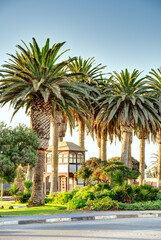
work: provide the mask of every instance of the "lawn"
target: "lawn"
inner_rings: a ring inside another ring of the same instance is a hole
[[[5,217],[22,216],[41,215],[51,215],[60,214],[64,214],[69,213],[67,214],[74,213],[82,212],[79,210],[66,210],[66,207],[62,205],[54,204],[47,204],[44,206],[29,208],[26,207],[26,204],[24,204],[12,201],[0,201],[0,206],[4,205],[3,206],[5,207],[2,209],[0,209],[0,217]],[[15,208],[13,209],[9,209],[9,206],[13,206]]]

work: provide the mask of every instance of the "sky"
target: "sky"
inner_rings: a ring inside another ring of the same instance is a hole
[[[135,68],[143,72],[142,75],[147,75],[151,68],[155,69],[161,66],[161,33],[160,29],[161,23],[161,0],[67,0],[14,0],[0,0],[0,66],[9,58],[7,53],[14,54],[16,49],[17,44],[22,45],[21,39],[27,43],[31,42],[34,36],[41,47],[49,36],[51,44],[66,41],[64,49],[71,49],[63,56],[68,59],[68,56],[81,56],[85,59],[89,57],[95,57],[97,64],[107,65],[106,73],[114,71],[119,72],[127,67],[130,72]],[[13,110],[7,105],[0,109],[0,121],[4,121],[7,125],[15,126],[20,123],[24,123],[29,126],[29,116],[25,115],[24,110],[20,110],[10,123]],[[98,157],[98,150],[96,142],[93,141],[89,135],[86,138],[86,160],[90,157]],[[111,144],[107,141],[107,158],[121,155],[121,143]],[[146,142],[146,151],[145,155],[147,165],[151,160],[151,154],[157,151],[158,145]],[[132,147],[132,155],[139,161],[139,140],[134,136]],[[76,128],[71,138],[68,131],[63,141],[71,141],[78,144],[78,132]]]

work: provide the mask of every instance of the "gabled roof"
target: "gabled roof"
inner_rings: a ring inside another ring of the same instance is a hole
[[[63,151],[61,150],[66,151],[78,151],[83,152],[87,151],[87,150],[83,148],[78,145],[74,144],[76,143],[68,142],[59,142],[58,145],[58,151]],[[52,151],[52,146],[49,146],[47,150],[48,151]]]

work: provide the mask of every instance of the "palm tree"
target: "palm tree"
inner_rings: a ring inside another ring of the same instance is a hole
[[[60,50],[66,42],[56,43],[50,48],[48,38],[44,46],[41,51],[35,39],[33,37],[33,43],[30,43],[30,48],[24,42],[25,48],[17,44],[20,54],[17,50],[15,55],[9,55],[10,57],[9,62],[3,65],[2,71],[4,76],[1,81],[0,90],[1,94],[0,99],[2,106],[9,102],[14,109],[14,115],[20,108],[25,107],[27,113],[30,111],[31,124],[33,129],[38,135],[41,142],[41,147],[38,151],[37,158],[37,164],[34,170],[34,175],[32,192],[31,197],[29,202],[29,206],[44,205],[43,184],[44,163],[45,157],[45,150],[47,149],[50,136],[50,126],[51,114],[54,118],[58,107],[63,112],[65,112],[71,123],[71,128],[74,127],[74,121],[72,117],[71,110],[74,109],[78,111],[81,117],[81,108],[87,109],[87,105],[83,100],[83,95],[88,99],[88,95],[84,88],[77,83],[71,83],[69,79],[69,74],[67,74],[65,69],[70,62],[75,59],[71,59],[57,63],[58,60],[67,50],[60,53]]]
[[[151,88],[153,95],[158,98],[159,103],[158,106],[156,104],[157,111],[158,109],[158,113],[161,117],[161,107],[160,109],[161,103],[161,68],[156,69],[158,70],[151,69],[151,71],[149,73],[151,74],[146,77],[149,79],[149,84]],[[158,169],[157,182],[157,186],[160,190],[161,188],[161,120],[160,123],[159,128],[157,132],[156,139],[158,143],[159,147],[158,152]]]
[[[143,185],[145,180],[145,139],[147,139],[147,135],[148,133],[144,130],[140,131],[139,132],[138,130],[137,135],[140,141],[140,157],[139,170],[141,174],[140,173],[139,180],[139,185]]]
[[[130,136],[135,126],[139,124],[139,125],[144,126],[150,124],[155,128],[159,121],[159,117],[153,103],[158,104],[157,100],[151,95],[147,93],[147,81],[143,78],[138,79],[141,73],[135,68],[131,75],[126,68],[124,72],[123,69],[120,74],[114,72],[111,82],[110,88],[105,89],[103,94],[98,99],[101,109],[97,117],[98,121],[102,123],[105,126],[109,125],[115,117],[117,123],[117,127],[121,130],[123,137],[121,159],[127,167],[128,163],[129,142]]]
[[[151,157],[151,158],[155,159],[151,161],[149,167],[150,173],[151,173],[153,177],[157,177],[158,175],[158,167],[159,153],[157,152],[158,153],[153,153]]]
[[[96,88],[98,90],[97,86],[99,81],[100,81],[100,74],[103,68],[104,70],[105,66],[100,65],[102,64],[95,65],[95,61],[94,57],[83,60],[82,57],[79,56],[79,58],[73,61],[72,60],[68,66],[69,72],[71,73],[78,74],[74,76],[73,75],[72,81],[79,81],[79,82],[87,84],[87,86],[91,86]],[[79,126],[79,146],[85,148],[85,125],[86,125],[83,119],[76,113],[75,116]],[[89,95],[93,97],[93,98],[97,96],[96,95],[98,96],[98,93],[97,93],[89,88]],[[88,114],[86,113],[85,112],[86,119],[91,120]],[[88,124],[87,127],[88,129]]]

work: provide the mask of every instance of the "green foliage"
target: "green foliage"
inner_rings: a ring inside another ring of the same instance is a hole
[[[75,171],[74,175],[76,178],[80,178],[84,180],[83,181],[87,183],[90,176],[91,176],[92,172],[90,168],[91,167],[86,167],[87,166],[80,168],[76,173]]]
[[[113,200],[116,200],[122,202],[131,202],[134,196],[134,191],[131,185],[128,185],[126,181],[123,185],[124,186],[117,186],[112,189],[110,196]]]
[[[117,124],[116,128],[118,128],[121,124],[125,126],[133,127],[142,126],[147,129],[156,131],[156,127],[160,121],[160,117],[157,112],[154,106],[159,104],[156,97],[149,93],[149,89],[148,82],[145,78],[146,77],[140,78],[141,72],[135,69],[133,71],[130,75],[128,69],[123,70],[125,71],[121,70],[120,74],[114,71],[112,77],[111,77],[109,86],[105,88],[101,95],[98,99],[98,103],[100,106],[100,110],[97,116],[97,123],[106,126],[110,125],[114,118],[116,124]]]
[[[73,196],[70,192],[63,192],[58,194],[54,197],[53,202],[54,203],[56,203],[64,205],[65,204],[71,200]]]
[[[88,200],[86,203],[86,204],[90,210],[105,210],[118,209],[119,205],[119,203],[118,202],[113,200],[109,197],[108,196],[101,199]]]
[[[158,201],[151,201],[143,202],[127,203],[123,203],[119,202],[119,209],[124,210],[161,210],[161,200],[156,200]]]
[[[139,161],[137,160],[133,157],[132,158],[132,165],[133,179],[137,179],[138,178],[140,174],[139,169]],[[119,157],[113,157],[107,160],[109,162],[121,162],[121,158]]]
[[[25,192],[27,193],[23,193],[19,195],[19,200],[21,203],[25,203],[28,202],[29,198],[31,197],[31,193],[29,192]]]
[[[15,199],[15,201],[19,199],[18,198],[19,186],[15,184],[13,184],[10,189],[9,192],[10,190],[11,197],[12,195]]]
[[[26,180],[24,183],[25,190],[26,192],[30,192],[31,190],[31,188],[33,184],[30,180]]]
[[[133,201],[139,202],[142,201],[150,201],[157,200],[157,195],[159,191],[158,189],[152,187],[151,185],[146,184],[144,185],[138,186],[136,185],[132,186],[135,194],[134,195]]]
[[[96,158],[90,158],[89,160],[83,163],[81,168],[75,173],[75,177],[83,179],[85,182],[91,185],[97,183],[95,182],[102,183],[108,183],[114,185],[122,185],[125,180],[130,179],[134,179],[139,175],[130,170],[131,169],[124,165],[123,162],[119,161],[115,158],[108,161],[101,161],[100,159]]]
[[[23,167],[29,164],[32,166],[35,166],[37,158],[36,156],[37,154],[37,150],[40,146],[40,143],[37,136],[32,130],[24,125],[20,125],[16,127],[13,130],[11,127],[7,127],[2,121],[0,124],[0,178],[2,178],[9,183],[13,181],[16,176],[16,170],[20,165]]]

